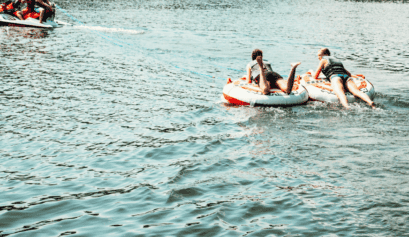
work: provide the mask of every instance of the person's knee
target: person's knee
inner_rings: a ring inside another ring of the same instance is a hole
[[[261,92],[265,95],[266,95],[270,94],[270,91],[268,89],[265,89]]]

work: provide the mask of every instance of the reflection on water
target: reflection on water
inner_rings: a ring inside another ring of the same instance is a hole
[[[408,201],[406,182],[408,174],[408,89],[407,32],[400,29],[408,22],[408,5],[395,2],[323,1],[317,2],[245,1],[153,1],[73,1],[56,3],[86,25],[82,26],[66,26],[52,30],[0,27],[1,84],[0,94],[0,236],[97,236],[190,236],[402,236],[407,233]],[[375,85],[379,109],[372,110],[362,102],[351,104],[352,110],[344,110],[341,105],[317,102],[286,108],[266,108],[226,105],[220,97],[227,78],[240,78],[254,48],[261,48],[277,73],[288,74],[289,62],[302,61],[296,72],[302,73],[317,67],[316,51],[326,45],[354,73],[362,73]],[[57,18],[72,23],[71,18],[58,11]]]
[[[49,33],[50,29],[42,29],[26,27],[3,27],[1,28],[2,34],[3,34],[9,39],[11,40],[16,38],[17,37],[31,38],[36,39],[45,38],[49,37]]]

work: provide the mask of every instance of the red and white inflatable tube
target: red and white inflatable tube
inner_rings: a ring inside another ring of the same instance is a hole
[[[310,101],[311,100],[326,102],[339,102],[339,100],[335,93],[332,90],[330,81],[324,76],[320,76],[318,79],[314,79],[309,71],[307,73],[301,76],[300,84],[305,87],[308,92]],[[359,74],[355,75],[352,75],[353,82],[357,85],[358,89],[366,94],[373,100],[375,96],[375,90],[373,85],[366,79],[364,75]],[[345,92],[346,96],[349,103],[358,101],[358,99],[349,92]]]
[[[308,94],[305,88],[299,84],[299,80],[295,81],[292,92],[288,95],[279,89],[271,89],[269,95],[265,95],[261,92],[260,88],[249,83],[247,83],[245,77],[238,80],[233,81],[229,78],[227,83],[223,89],[223,96],[226,101],[232,104],[239,105],[264,106],[289,106],[302,104],[308,102]]]

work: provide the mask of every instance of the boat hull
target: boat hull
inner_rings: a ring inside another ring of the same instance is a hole
[[[26,20],[21,20],[14,16],[8,14],[0,13],[0,26],[19,27],[23,27],[42,28],[47,29],[59,27],[63,26],[59,24],[58,24],[52,20],[48,19],[48,20],[40,24],[38,19],[29,18]]]

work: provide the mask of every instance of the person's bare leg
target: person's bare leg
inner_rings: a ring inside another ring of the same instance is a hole
[[[287,88],[286,93],[289,94],[291,93],[293,87],[295,75],[296,69],[301,63],[302,62],[296,62],[298,63],[293,63],[291,64],[292,68],[291,69],[290,74],[287,80]]]
[[[53,21],[55,18],[55,9],[53,8],[51,16],[50,16]]]
[[[376,108],[374,102],[370,99],[368,95],[360,91],[356,85],[352,80],[348,80],[350,81],[347,81],[346,86],[349,92],[350,92],[355,96],[360,98],[364,101],[370,106],[374,109]]]
[[[21,20],[25,20],[24,19],[22,15],[21,11],[17,11],[19,12],[16,12],[17,17]]]
[[[290,94],[292,90],[294,82],[296,69],[301,63],[302,62],[297,62],[299,63],[294,63],[290,65],[292,66],[290,74],[286,82],[283,78],[281,78],[276,81],[276,85],[283,91],[288,94]]]
[[[261,55],[256,58],[256,60],[260,68],[260,80],[259,85],[260,83],[260,89],[261,89],[263,94],[269,94],[270,92],[270,84],[267,82],[264,69],[263,67],[263,63]]]
[[[42,22],[43,19],[45,10],[40,10],[39,22],[40,24],[44,22]]]
[[[343,106],[348,109],[349,109],[349,107],[346,96],[344,91],[343,82],[341,78],[339,77],[333,77],[331,80],[331,84],[334,92],[340,101]]]

